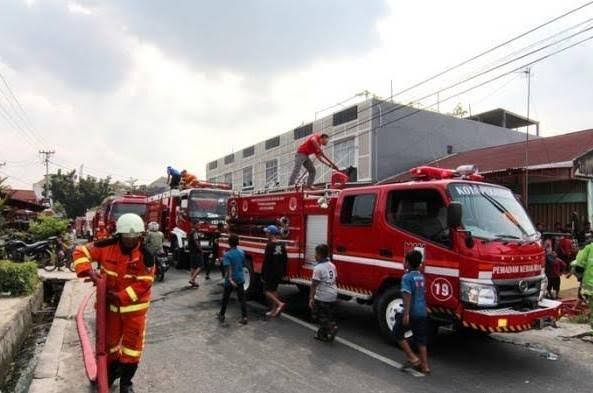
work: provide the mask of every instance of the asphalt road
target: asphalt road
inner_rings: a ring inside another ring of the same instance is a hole
[[[465,337],[456,333],[442,333],[429,348],[433,374],[426,377],[400,371],[392,363],[404,363],[404,356],[398,349],[385,343],[378,333],[370,308],[350,302],[340,304],[339,313],[340,337],[346,341],[330,344],[320,343],[312,338],[313,332],[306,325],[308,314],[303,299],[293,287],[283,286],[280,291],[290,302],[285,317],[265,322],[262,308],[254,303],[249,308],[249,324],[245,326],[237,324],[239,313],[237,301],[232,301],[227,312],[228,326],[220,326],[216,318],[222,293],[218,279],[202,282],[200,289],[188,289],[187,273],[174,270],[169,272],[165,282],[155,284],[144,357],[136,379],[136,392],[223,392],[227,393],[266,392],[282,393],[295,392],[500,392],[592,392],[593,367],[577,357],[562,356],[556,360],[549,360],[541,354],[524,347],[497,341],[487,337]]]

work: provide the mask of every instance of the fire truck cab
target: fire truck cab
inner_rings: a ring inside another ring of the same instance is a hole
[[[267,224],[281,225],[289,259],[285,281],[302,286],[310,285],[314,259],[314,248],[321,243],[329,244],[338,275],[338,290],[341,295],[373,306],[379,326],[386,337],[390,338],[396,314],[402,311],[403,303],[399,284],[405,270],[404,261],[406,253],[415,249],[424,255],[422,269],[426,279],[426,296],[431,318],[439,324],[450,324],[486,332],[514,332],[530,329],[560,317],[560,303],[543,298],[547,282],[544,273],[544,254],[539,235],[524,209],[508,188],[482,182],[475,169],[466,166],[455,171],[426,167],[412,169],[413,181],[408,182],[316,191],[290,191],[230,198],[228,231],[240,235],[240,246],[248,255],[249,291],[258,291],[258,275],[261,271],[266,240],[261,229]],[[221,238],[221,254],[229,247]]]
[[[142,195],[125,194],[120,196],[112,196],[105,198],[96,212],[93,218],[93,235],[96,235],[99,229],[100,222],[102,222],[107,230],[110,234],[115,232],[115,223],[120,216],[127,213],[134,213],[145,219],[147,212],[147,197]]]
[[[174,189],[148,198],[149,209],[148,220],[158,222],[165,235],[165,245],[172,253],[180,268],[187,264],[187,235],[194,226],[198,231],[202,249],[207,258],[215,253],[216,242],[223,228],[227,212],[227,202],[232,193],[229,186],[225,184],[215,183],[199,182],[197,187],[181,190]]]

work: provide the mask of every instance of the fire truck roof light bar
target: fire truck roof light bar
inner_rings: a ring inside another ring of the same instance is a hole
[[[413,168],[409,171],[414,180],[433,180],[446,179],[461,178],[467,180],[481,181],[484,178],[479,173],[477,165],[462,165],[454,170],[427,166],[422,166]]]

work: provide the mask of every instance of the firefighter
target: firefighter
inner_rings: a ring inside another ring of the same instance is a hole
[[[100,221],[98,224],[98,229],[95,236],[95,240],[102,240],[107,238],[108,236],[109,238],[109,234],[103,221]]]
[[[137,369],[143,348],[146,320],[154,277],[154,260],[144,248],[142,242],[145,229],[143,220],[137,214],[130,213],[122,215],[117,221],[115,236],[89,245],[77,246],[73,256],[77,277],[89,277],[94,283],[100,275],[106,277],[107,297],[107,335],[109,359],[109,367],[108,372],[110,385],[120,377],[120,393],[133,392],[132,379]],[[94,271],[91,261],[97,261],[100,265],[100,272]]]
[[[572,262],[571,266],[573,271],[581,283],[580,294],[585,298],[588,303],[590,311],[589,315],[591,328],[593,333],[593,244],[589,244],[577,254],[575,261]]]
[[[181,172],[181,188],[183,189],[195,187],[197,185],[198,181],[196,176],[188,172],[187,170],[183,169]]]

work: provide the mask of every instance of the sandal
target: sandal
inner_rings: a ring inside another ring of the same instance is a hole
[[[283,311],[286,305],[284,302],[283,304],[277,307],[271,315],[273,317],[275,317],[281,314]]]
[[[404,370],[412,368],[413,369],[417,369],[421,366],[421,362],[422,361],[418,360],[415,362],[407,361],[402,365],[401,370],[404,371]]]

